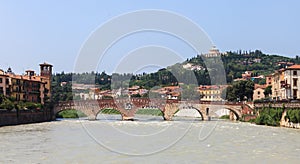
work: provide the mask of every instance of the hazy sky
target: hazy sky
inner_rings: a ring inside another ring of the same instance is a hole
[[[112,18],[128,12],[145,9],[156,9],[172,11],[188,18],[194,22],[204,30],[213,42],[221,51],[236,50],[240,49],[245,50],[252,50],[259,49],[267,53],[274,53],[292,57],[300,53],[299,42],[300,44],[300,23],[299,19],[300,11],[300,1],[296,0],[211,0],[204,1],[198,0],[193,1],[157,0],[146,1],[136,0],[125,1],[121,0],[102,1],[98,0],[26,0],[22,1],[18,0],[0,0],[0,52],[1,56],[0,63],[0,68],[6,70],[10,65],[15,73],[21,73],[27,69],[38,69],[38,64],[45,61],[54,65],[54,71],[59,72],[63,71],[70,72],[74,70],[74,64],[81,47],[93,31]],[[155,44],[155,38],[151,40],[151,37],[157,34],[146,33],[149,38],[148,42],[143,42],[135,41],[137,46],[132,46],[130,42],[123,41],[123,47],[129,47],[133,49],[143,45],[140,44]],[[166,43],[166,44],[156,39],[158,43],[171,48],[178,47],[176,40]],[[184,58],[195,56],[195,53],[187,48],[181,52]],[[108,57],[107,61],[117,59],[113,57]],[[117,53],[118,51],[112,49],[111,53]],[[167,35],[164,40],[170,40]],[[106,71],[111,72],[110,67]],[[104,66],[100,71],[106,69]]]

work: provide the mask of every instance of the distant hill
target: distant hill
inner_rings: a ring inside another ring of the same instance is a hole
[[[223,62],[228,84],[233,81],[232,80],[237,78],[241,78],[243,73],[246,71],[252,71],[256,76],[261,75],[268,75],[279,69],[284,68],[287,66],[300,63],[300,59],[297,55],[296,58],[290,58],[282,56],[276,55],[270,55],[262,53],[259,49],[254,51],[241,51],[233,52],[229,51],[221,55],[220,56]],[[199,55],[192,58],[181,64],[185,65],[189,63],[195,66],[206,68],[202,60],[203,56]],[[196,74],[204,70],[197,70]]]
[[[267,75],[273,73],[274,71],[292,64],[300,64],[300,60],[298,56],[292,58],[276,55],[271,55],[265,54],[258,50],[253,51],[242,51],[221,53],[214,57],[210,57],[199,55],[186,60],[185,62],[176,64],[160,70],[154,73],[145,73],[136,75],[130,74],[117,74],[109,75],[104,72],[100,73],[94,73],[96,72],[78,74],[70,73],[64,73],[64,72],[55,74],[52,79],[53,97],[55,101],[72,99],[72,95],[71,82],[72,80],[77,83],[86,84],[96,84],[96,87],[102,90],[111,89],[116,89],[121,87],[125,87],[137,85],[147,89],[149,89],[155,86],[161,86],[178,85],[177,79],[180,78],[180,83],[191,84],[196,84],[191,81],[197,80],[198,85],[209,85],[213,81],[218,81],[218,77],[225,76],[216,74],[214,77],[209,77],[208,68],[212,69],[212,71],[219,72],[225,71],[227,83],[231,83],[233,79],[240,78],[245,71],[252,71],[256,76],[261,75]],[[67,85],[62,85],[62,83],[67,83]],[[208,65],[207,67],[204,63]]]

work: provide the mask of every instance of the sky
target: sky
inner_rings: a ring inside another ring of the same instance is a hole
[[[83,46],[90,36],[103,25],[118,16],[139,10],[151,9],[169,11],[185,17],[199,26],[208,36],[213,43],[222,51],[249,50],[254,50],[259,49],[266,53],[282,55],[292,57],[300,54],[300,50],[299,46],[300,40],[300,23],[299,19],[300,11],[300,1],[296,0],[228,0],[224,1],[218,0],[190,0],[185,1],[179,0],[167,0],[163,1],[159,0],[144,1],[138,0],[113,0],[109,1],[91,0],[28,0],[24,1],[14,0],[0,0],[0,69],[6,70],[10,66],[15,73],[21,74],[28,69],[38,70],[40,63],[47,62],[54,65],[54,72],[74,72],[78,57]],[[144,45],[156,45],[156,50],[158,50],[157,45],[168,48],[182,57],[182,59],[190,58],[198,54],[179,39],[167,34],[148,31],[131,35],[119,40],[116,44],[107,50],[107,55],[103,57],[103,61],[98,61],[98,66],[93,71],[105,71],[109,73],[114,72],[117,66],[128,52],[135,52]],[[114,30],[122,29],[122,25]],[[160,49],[162,53],[167,49]]]

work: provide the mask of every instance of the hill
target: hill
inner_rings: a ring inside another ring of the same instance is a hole
[[[109,75],[104,72],[100,73],[94,73],[96,72],[78,74],[72,73],[64,73],[64,72],[53,75],[52,82],[52,93],[54,101],[68,100],[72,99],[72,90],[71,81],[83,84],[95,84],[95,87],[101,90],[112,89],[117,89],[121,87],[125,87],[137,85],[147,89],[149,89],[155,86],[161,86],[178,85],[178,81],[185,84],[209,85],[213,81],[218,81],[218,78],[223,76],[225,74],[217,75],[225,72],[227,83],[231,83],[233,79],[240,78],[245,71],[252,71],[255,76],[262,75],[267,75],[273,73],[274,71],[292,64],[299,64],[300,60],[298,56],[295,58],[290,58],[282,56],[265,54],[258,50],[253,51],[241,51],[221,53],[216,56],[212,56],[198,55],[181,63],[176,64],[160,70],[154,73],[146,73],[134,75],[132,74],[117,74]],[[213,71],[216,73],[211,78],[209,75],[209,71]],[[62,85],[62,83],[66,83],[66,85]]]

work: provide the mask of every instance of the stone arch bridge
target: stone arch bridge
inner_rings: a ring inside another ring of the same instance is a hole
[[[79,110],[87,115],[90,120],[95,120],[97,116],[102,110],[107,108],[111,108],[115,109],[121,113],[122,120],[133,120],[136,112],[140,109],[149,107],[158,109],[162,112],[164,120],[171,120],[174,115],[178,110],[187,109],[193,109],[198,111],[202,118],[202,120],[209,120],[211,116],[211,111],[216,111],[220,109],[228,109],[230,112],[230,119],[234,120],[235,117],[238,121],[242,116],[243,103],[224,102],[216,101],[217,102],[209,101],[189,101],[167,100],[156,99],[138,98],[132,98],[130,99],[110,99],[88,100],[70,101],[62,102],[58,103],[54,108],[54,115],[64,110],[73,109]]]

